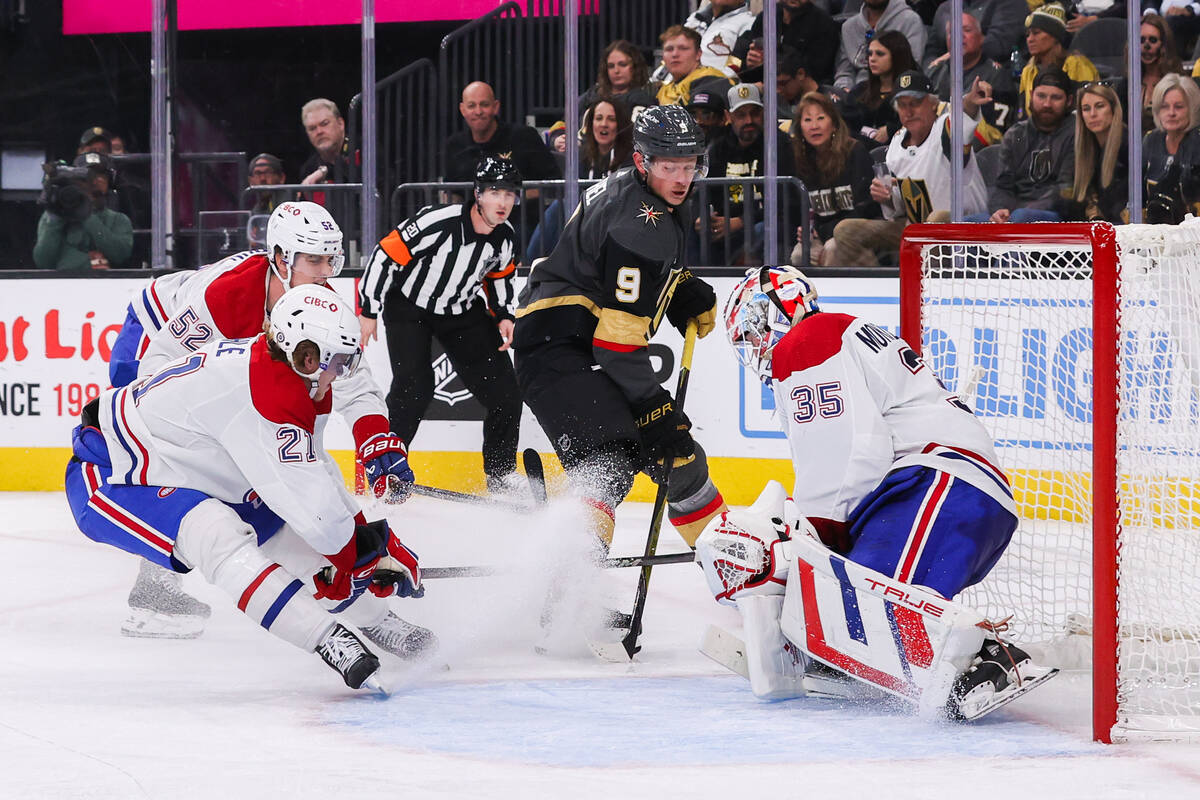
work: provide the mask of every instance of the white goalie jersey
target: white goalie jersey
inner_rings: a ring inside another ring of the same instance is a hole
[[[319,404],[309,398],[309,384],[285,363],[271,359],[263,335],[253,339],[215,341],[128,386],[103,393],[99,402],[100,422],[112,464],[111,483],[167,487],[186,486],[233,505],[250,501],[256,495],[319,553],[337,553],[353,535],[357,508],[346,489],[340,472],[324,449],[323,434],[333,391]]]
[[[901,340],[875,325],[850,315],[822,312],[801,320],[774,347],[772,365],[776,412],[789,441],[795,474],[794,499],[808,517],[843,522],[890,470],[916,465],[929,466],[958,477],[986,493],[1015,514],[1015,507],[1005,475],[998,467],[991,437],[969,408],[943,386],[923,360]]]
[[[174,273],[152,280],[131,305],[143,327],[144,338],[139,347],[138,377],[152,375],[168,363],[191,352],[216,339],[236,339],[256,336],[263,328],[271,270],[267,254],[261,251],[246,251],[228,257],[198,270]],[[383,394],[366,365],[362,364],[356,372],[339,383],[336,409],[353,429],[356,445],[388,429],[387,410]]]

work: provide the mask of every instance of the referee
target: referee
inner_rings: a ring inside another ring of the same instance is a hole
[[[508,219],[521,196],[522,177],[510,159],[488,155],[476,167],[473,202],[426,206],[396,227],[376,246],[359,286],[360,320],[363,344],[376,337],[377,319],[382,312],[393,374],[387,400],[392,431],[410,444],[434,394],[434,375],[431,363],[431,340],[436,337],[465,385],[487,410],[483,425],[483,463],[489,492],[510,492],[520,485],[515,473],[521,399],[508,349],[512,340],[516,234]]]

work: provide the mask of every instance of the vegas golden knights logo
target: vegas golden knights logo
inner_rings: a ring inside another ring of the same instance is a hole
[[[739,99],[744,99],[748,98],[750,94],[750,90],[748,86],[744,85],[739,86],[737,91]]]
[[[899,83],[901,89],[907,89],[910,87],[912,80],[912,76],[908,75],[902,75]]]
[[[904,178],[901,181],[901,192],[907,218],[911,224],[924,222],[933,211],[930,194],[924,179]]]

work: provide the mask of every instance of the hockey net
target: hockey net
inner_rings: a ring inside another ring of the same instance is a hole
[[[972,407],[995,439],[997,454],[1012,483],[1021,521],[1010,546],[988,578],[959,597],[993,620],[1013,614],[1011,637],[1051,666],[1092,668],[1094,736],[1102,742],[1130,738],[1195,738],[1200,735],[1200,223],[1177,226],[1112,226],[1103,224],[981,225],[920,225],[907,228],[901,259],[901,333],[952,390]]]

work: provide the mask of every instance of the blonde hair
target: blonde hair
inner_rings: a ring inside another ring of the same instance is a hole
[[[331,112],[334,117],[340,119],[342,115],[336,103],[326,98],[316,98],[305,103],[301,110],[301,123],[303,127],[306,123],[305,120],[309,113],[320,110],[327,110]]]
[[[1200,89],[1190,77],[1173,73],[1163,76],[1156,85],[1152,97],[1152,113],[1156,130],[1163,130],[1159,116],[1166,94],[1171,91],[1178,89],[1184,94],[1189,114],[1188,129],[1195,127],[1200,120]]]
[[[1113,183],[1115,170],[1124,135],[1123,110],[1118,95],[1111,87],[1097,83],[1091,83],[1078,90],[1076,97],[1076,113],[1074,146],[1075,166],[1072,194],[1076,202],[1084,203],[1099,161],[1098,187],[1106,189]],[[1084,96],[1089,94],[1099,97],[1108,102],[1112,111],[1112,120],[1102,152],[1095,134],[1087,128],[1083,118],[1082,107]]]

